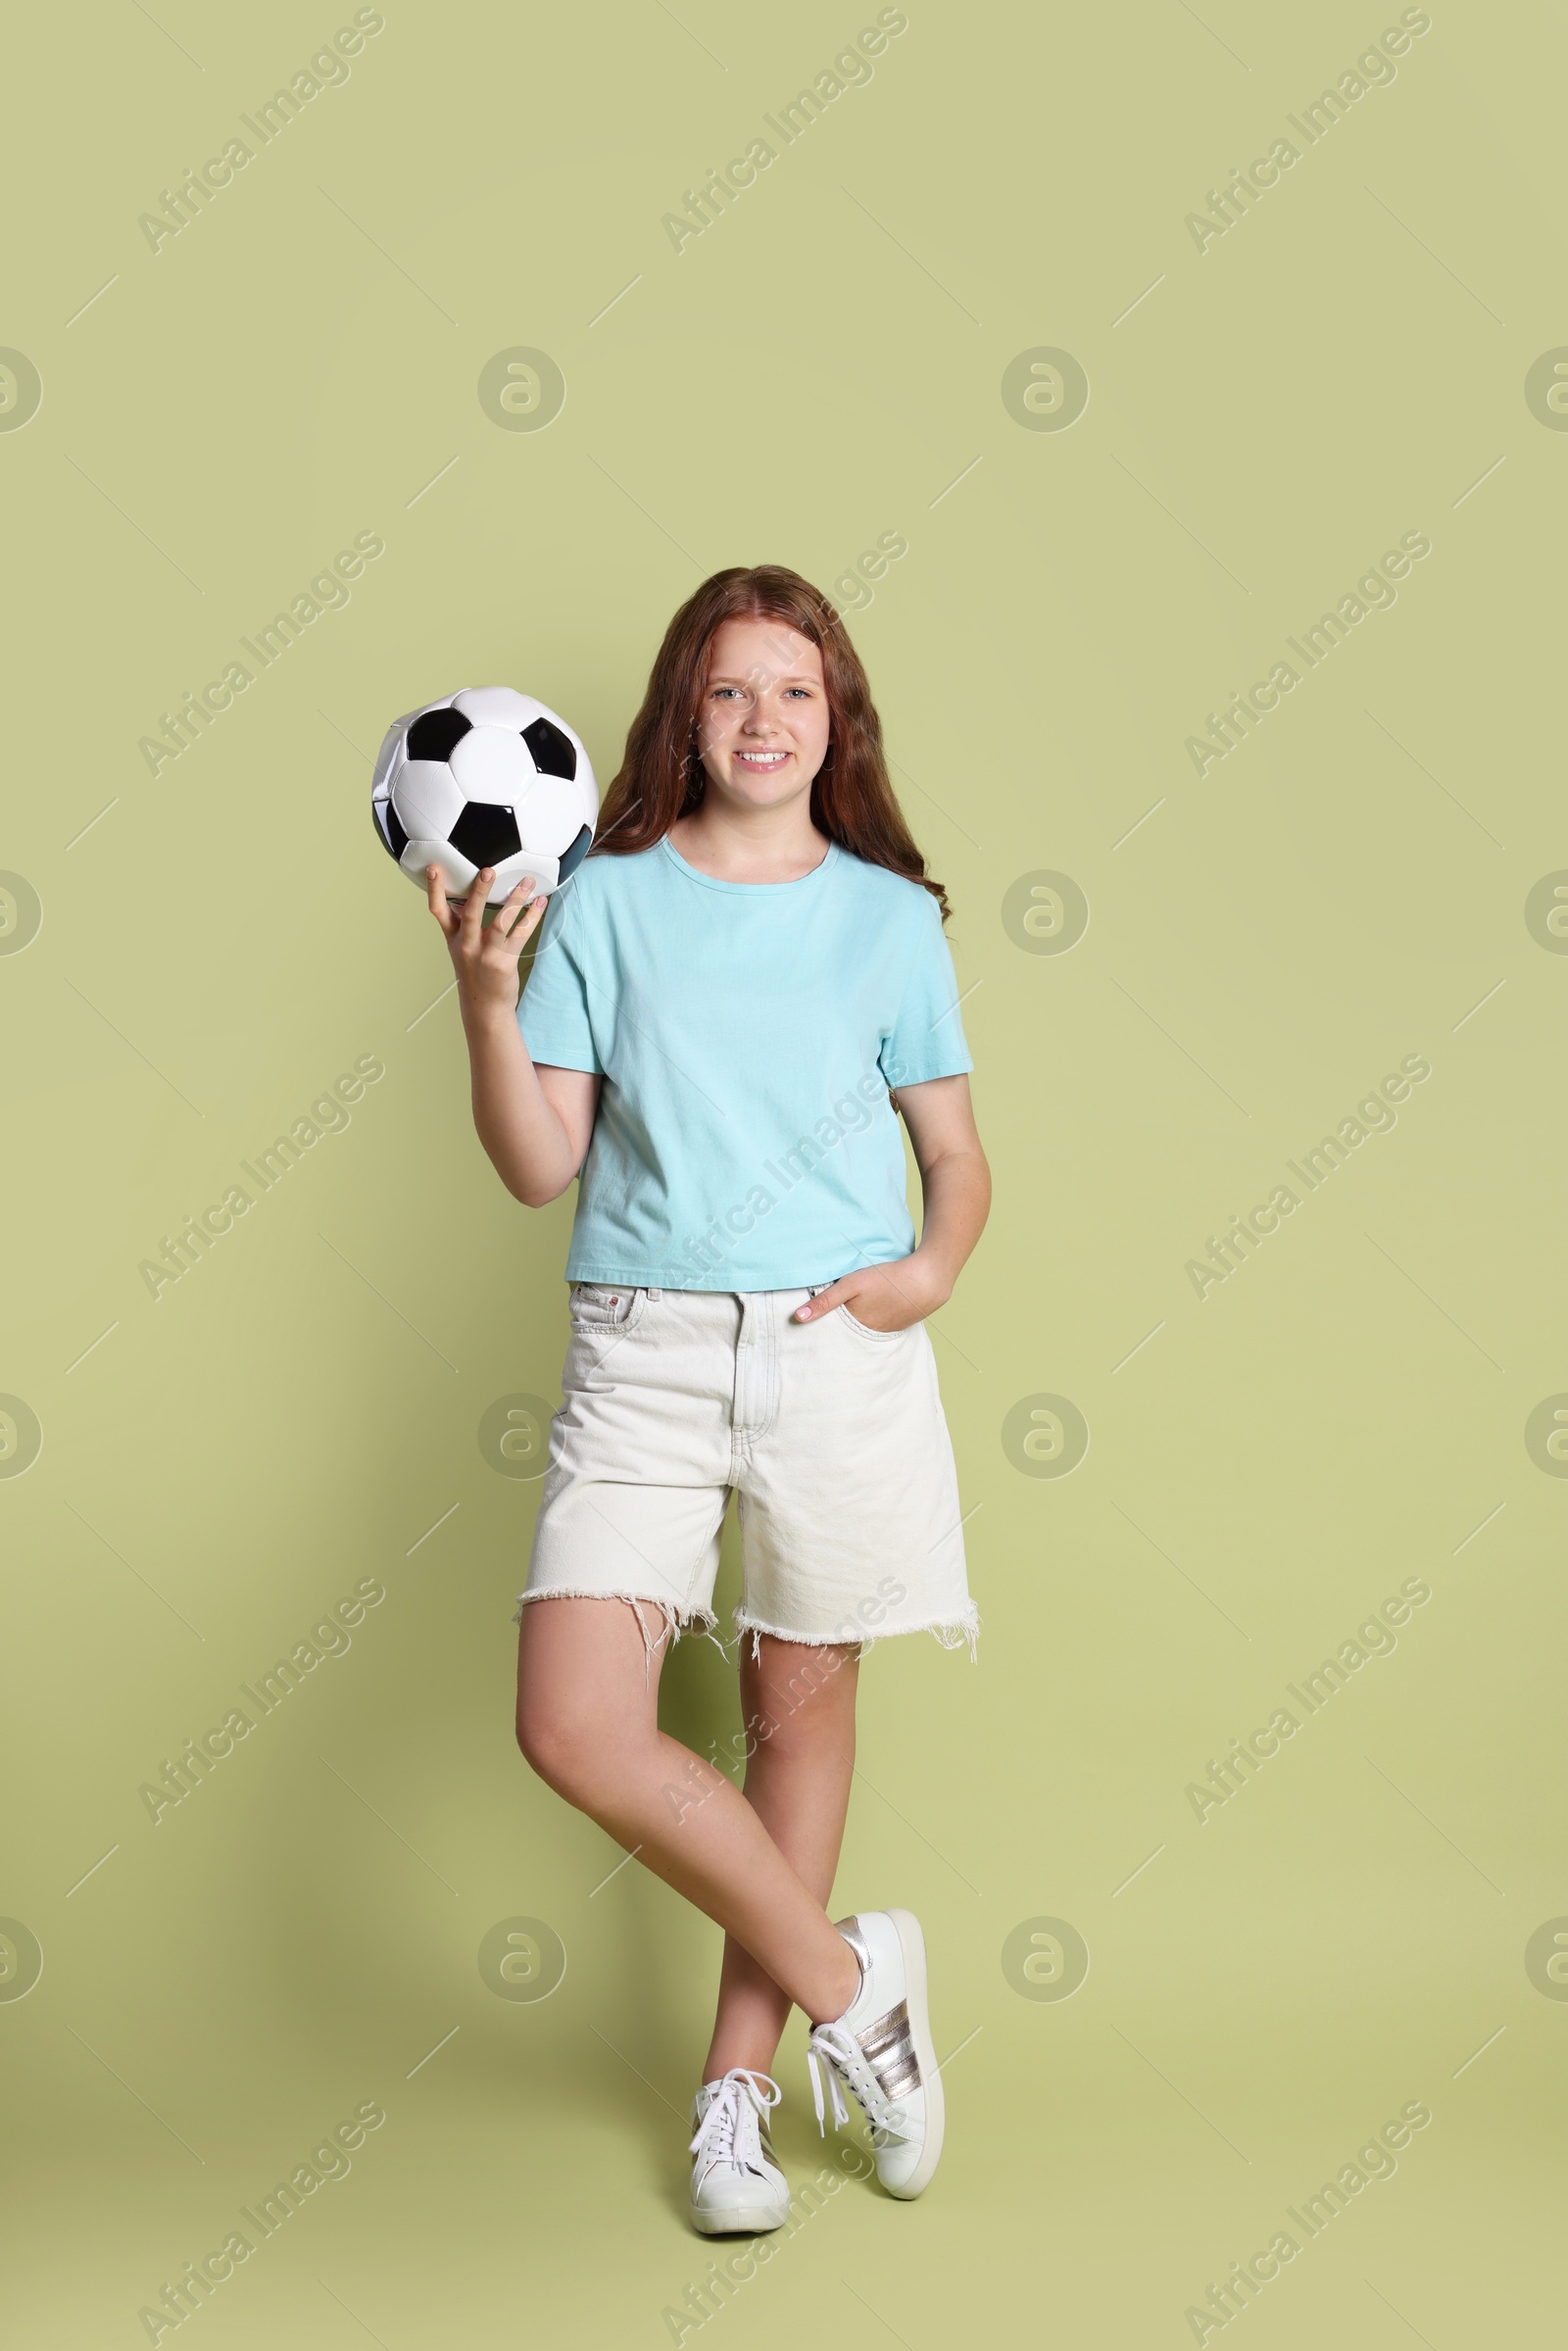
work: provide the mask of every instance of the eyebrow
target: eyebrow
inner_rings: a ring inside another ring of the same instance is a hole
[[[786,685],[796,683],[815,685],[825,682],[812,672],[768,672],[770,682]],[[749,684],[753,682],[753,672],[740,673],[718,672],[709,676],[706,683],[709,688],[721,684]]]

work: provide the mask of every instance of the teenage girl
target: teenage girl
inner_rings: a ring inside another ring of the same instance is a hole
[[[991,1178],[973,1122],[942,886],[929,879],[890,785],[866,675],[833,607],[794,571],[771,565],[715,573],[671,620],[586,862],[546,902],[525,878],[484,926],[488,868],[465,902],[449,903],[438,868],[427,883],[457,972],[478,1137],[512,1195],[539,1208],[580,1180],[568,1258],[570,1337],[519,1622],[516,1738],[534,1771],[726,1931],[716,2020],[692,2113],[691,2216],[703,2233],[769,2230],[787,2219],[790,2190],[769,2146],[770,2068],[792,2002],[804,2010],[818,2122],[825,2067],[835,2128],[848,2118],[841,2082],[867,2116],[881,2185],[906,2199],[928,2184],[942,2148],[943,2107],[919,1925],[906,1909],[827,1917],[851,1788],[858,1657],[870,1639],[919,1630],[975,1648],[954,1459],[924,1317],[945,1303],[986,1222]],[[737,1493],[744,1581],[738,1627],[745,1788],[658,1729],[656,1685],[667,1644],[693,1626],[708,1630],[729,1491]],[[900,1113],[922,1176],[922,1233],[913,1245]],[[518,958],[542,918],[538,951],[519,1004]]]

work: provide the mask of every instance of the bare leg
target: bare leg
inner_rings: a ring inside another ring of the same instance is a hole
[[[751,1636],[742,1637],[741,1680],[746,1755],[745,1797],[806,1887],[822,1904],[831,1892],[843,1836],[853,1773],[858,1650],[852,1646],[797,1644],[763,1635],[759,1661],[753,1662]],[[768,2072],[792,2004],[790,1995],[732,1934],[726,1939],[714,2032],[702,2079],[710,2082],[735,2066]],[[855,1994],[853,1983],[839,2011]]]
[[[651,1673],[636,1616],[626,1601],[562,1597],[529,1603],[523,1610],[518,1665],[517,1737],[523,1752],[538,1774],[730,1934],[793,2001],[816,2022],[838,2017],[854,1997],[859,1979],[854,1955],[828,1920],[822,1898],[804,1884],[748,1801],[722,1772],[658,1729],[657,1681],[665,1643],[662,1641]]]

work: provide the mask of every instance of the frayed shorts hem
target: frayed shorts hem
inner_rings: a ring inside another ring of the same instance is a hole
[[[784,1628],[759,1618],[742,1607],[733,1612],[736,1643],[752,1634],[754,1660],[759,1657],[761,1635],[798,1645],[855,1647],[863,1656],[881,1640],[906,1634],[928,1633],[946,1649],[956,1649],[967,1643],[971,1662],[976,1662],[980,1622],[977,1610],[953,1620],[929,1620],[887,1627],[881,1632],[848,1636],[845,1627],[818,1634]],[[519,1594],[512,1621],[520,1625],[524,1607],[532,1602],[561,1597],[622,1600],[634,1610],[650,1657],[656,1642],[642,1614],[645,1607],[655,1612],[662,1627],[657,1639],[678,1641],[685,1632],[695,1631],[708,1638],[727,1656],[728,1650],[717,1632],[717,1616],[709,1608],[680,1608],[668,1601],[638,1592],[555,1586],[531,1589]]]
[[[684,1633],[694,1630],[713,1641],[722,1655],[726,1653],[717,1634],[717,1617],[707,1608],[677,1608],[673,1603],[645,1594],[594,1589],[551,1586],[531,1589],[519,1594],[512,1621],[520,1625],[524,1606],[535,1601],[568,1597],[620,1600],[629,1606],[636,1617],[649,1664],[658,1641],[678,1641]],[[643,1613],[645,1607],[654,1611],[662,1625],[657,1637],[651,1633]]]
[[[848,1634],[844,1626],[828,1634],[813,1634],[782,1628],[758,1618],[742,1608],[733,1613],[737,1636],[753,1635],[753,1659],[760,1655],[760,1637],[763,1635],[799,1645],[856,1647],[862,1656],[882,1640],[906,1634],[929,1633],[945,1649],[956,1649],[967,1642],[971,1662],[977,1661],[977,1641],[981,1625],[976,1610],[955,1620],[929,1620],[889,1626],[876,1633]]]
[[[706,1632],[713,1630],[717,1623],[716,1613],[707,1608],[679,1608],[672,1603],[642,1592],[591,1587],[552,1586],[532,1588],[520,1593],[511,1621],[520,1624],[523,1606],[539,1600],[560,1597],[622,1600],[634,1606],[646,1605],[660,1611],[673,1637],[693,1628]]]

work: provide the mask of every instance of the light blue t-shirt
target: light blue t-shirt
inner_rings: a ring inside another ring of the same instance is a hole
[[[902,1131],[887,1090],[971,1070],[938,904],[924,888],[831,844],[819,867],[791,883],[743,884],[701,874],[665,839],[639,855],[592,855],[549,904],[517,1019],[533,1060],[603,1074],[595,1127],[582,1168],[565,1278],[707,1292],[802,1288],[906,1255],[913,1247]]]

